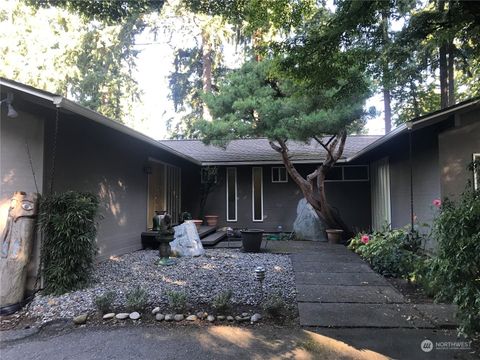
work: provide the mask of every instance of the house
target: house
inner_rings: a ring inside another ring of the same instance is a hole
[[[177,221],[181,210],[198,215],[202,166],[218,166],[217,186],[208,198],[205,213],[220,215],[220,226],[262,228],[268,231],[291,231],[301,193],[286,172],[277,153],[271,149],[266,139],[239,140],[230,142],[225,150],[193,140],[157,141],[63,97],[0,77],[1,100],[10,99],[10,106],[1,106],[0,165],[0,231],[3,231],[10,197],[14,191],[38,192],[42,194],[71,190],[90,191],[100,196],[103,219],[99,225],[98,235],[99,259],[140,249],[140,233],[149,227],[155,210],[168,210]],[[480,100],[474,99],[414,120],[384,136],[348,136],[344,154],[327,180],[327,192],[330,203],[339,211],[347,224],[354,230],[377,228],[386,221],[397,227],[408,224],[413,213],[423,221],[432,219],[431,202],[433,198],[454,197],[461,193],[470,175],[464,168],[480,150]],[[323,149],[314,143],[308,144],[289,142],[293,161],[303,175],[309,172],[324,158]],[[38,240],[34,258],[38,259]],[[32,274],[37,266],[32,262]],[[13,106],[17,116],[10,111]]]

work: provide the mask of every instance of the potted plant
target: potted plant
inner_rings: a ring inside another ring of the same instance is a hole
[[[218,220],[219,216],[215,215],[205,215],[205,219],[207,223],[208,226],[217,226],[218,222]]]
[[[247,252],[260,252],[261,242],[262,244],[263,235],[264,231],[260,229],[244,229],[246,230],[241,230],[242,238],[242,246],[244,251]]]
[[[199,230],[203,223],[203,220],[199,219],[193,219],[191,220],[196,226],[197,230]]]
[[[344,231],[340,229],[326,229],[327,237],[329,243],[332,244],[337,244],[341,242],[343,233]]]

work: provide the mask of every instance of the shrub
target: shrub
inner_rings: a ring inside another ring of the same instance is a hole
[[[217,295],[214,299],[212,304],[215,309],[221,314],[223,314],[227,311],[228,311],[231,306],[231,302],[232,292],[231,290],[226,290]]]
[[[186,293],[182,292],[172,291],[168,291],[170,292],[167,292],[168,301],[170,309],[177,313],[181,313],[185,312],[187,303],[187,297]]]
[[[102,314],[106,313],[112,310],[113,308],[113,303],[117,294],[113,291],[110,291],[102,295],[96,297],[95,302],[97,308]]]
[[[93,269],[94,259],[97,251],[95,242],[96,234],[95,218],[97,214],[99,202],[95,194],[70,191],[64,193],[51,195],[42,199],[40,206],[39,223],[44,235],[42,250],[43,275],[46,283],[45,293],[61,294],[84,287],[88,284]]]
[[[460,331],[465,334],[472,334],[480,330],[480,192],[467,189],[456,203],[446,199],[441,206],[440,211],[434,222],[433,233],[438,243],[438,249],[436,255],[431,262],[426,277],[431,283],[436,292],[436,299],[453,301],[458,307],[457,317],[460,322]]]
[[[137,286],[134,290],[127,292],[126,297],[126,307],[128,311],[141,311],[145,309],[148,304],[148,293],[143,289],[139,286]]]
[[[397,277],[409,279],[415,271],[417,262],[421,261],[422,257],[418,253],[422,240],[421,236],[415,231],[413,232],[406,229],[397,229],[395,230],[387,230],[379,232],[375,232],[366,239],[364,234],[357,235],[350,243],[349,248],[352,249],[370,263],[371,267],[377,272],[385,276],[393,277]]]
[[[263,304],[263,309],[266,314],[271,318],[284,318],[286,315],[288,310],[288,306],[283,298],[280,293],[276,293],[267,297]]]

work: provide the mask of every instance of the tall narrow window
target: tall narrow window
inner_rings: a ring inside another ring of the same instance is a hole
[[[227,205],[226,203],[227,211],[227,221],[237,221],[237,177],[236,168],[227,168],[226,185],[226,191]]]
[[[389,164],[388,158],[384,158],[371,163],[371,192],[372,214],[372,225],[373,229],[379,231],[386,225],[391,225],[390,185]]]
[[[253,221],[263,221],[263,173],[261,167],[252,167],[252,203]]]
[[[474,169],[473,167],[474,179],[474,183],[473,183],[475,191],[480,189],[480,153],[474,153],[473,155]]]

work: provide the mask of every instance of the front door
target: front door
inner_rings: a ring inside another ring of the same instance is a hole
[[[178,223],[181,206],[181,169],[175,166],[158,161],[152,160],[150,162],[150,173],[148,177],[148,210],[147,227],[152,228],[153,224],[152,219],[156,211],[166,211],[172,216],[173,224]]]

